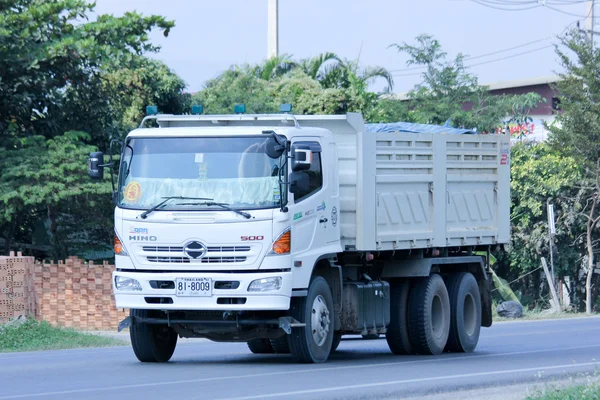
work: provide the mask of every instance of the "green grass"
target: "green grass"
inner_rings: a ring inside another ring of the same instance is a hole
[[[121,340],[80,332],[70,328],[55,327],[44,321],[40,322],[33,320],[29,320],[21,324],[15,323],[4,326],[0,326],[0,352],[8,352],[65,349],[91,347],[103,347],[124,345],[126,343]]]
[[[576,385],[561,389],[547,389],[543,392],[535,395],[535,396],[525,398],[528,400],[600,400],[600,383],[593,383]]]

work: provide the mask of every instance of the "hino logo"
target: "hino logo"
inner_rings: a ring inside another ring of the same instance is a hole
[[[183,250],[184,252],[189,258],[193,259],[197,259],[201,258],[206,254],[207,250],[206,246],[200,242],[194,241],[190,242],[185,245]]]

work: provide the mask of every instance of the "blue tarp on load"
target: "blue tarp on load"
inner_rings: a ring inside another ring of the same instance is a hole
[[[400,122],[394,123],[376,123],[366,124],[366,132],[400,132],[423,133],[453,134],[474,134],[475,132],[468,129],[454,128],[446,126]]]

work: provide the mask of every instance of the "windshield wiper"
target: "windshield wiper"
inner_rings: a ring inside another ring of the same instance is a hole
[[[158,209],[168,202],[169,201],[173,199],[186,200],[214,200],[210,198],[208,198],[188,197],[180,196],[171,196],[167,197],[163,197],[163,201],[150,208],[138,216],[141,217],[139,218],[146,219],[149,214]]]
[[[176,205],[198,205],[215,206],[219,206],[242,216],[248,219],[253,218],[250,214],[243,211],[238,210],[231,207],[226,203],[208,202],[203,202],[201,203],[179,203]],[[207,200],[211,200],[213,199],[209,199]]]

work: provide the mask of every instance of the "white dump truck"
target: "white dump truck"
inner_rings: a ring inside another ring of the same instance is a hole
[[[221,342],[247,342],[252,353],[289,353],[301,362],[323,363],[337,347],[343,335],[384,335],[393,354],[439,354],[444,351],[471,352],[477,345],[481,327],[492,325],[489,252],[509,242],[509,137],[503,135],[453,134],[451,128],[441,128],[443,132],[398,132],[370,131],[361,114],[331,115],[279,115],[149,115],[154,127],[146,127],[148,120],[128,135],[122,144],[115,194],[115,264],[113,287],[117,308],[130,309],[130,316],[119,324],[119,329],[129,327],[134,352],[141,362],[166,362],[172,357],[178,337],[199,337]],[[102,179],[104,167],[113,169],[100,152],[90,154],[89,171],[91,178]]]

